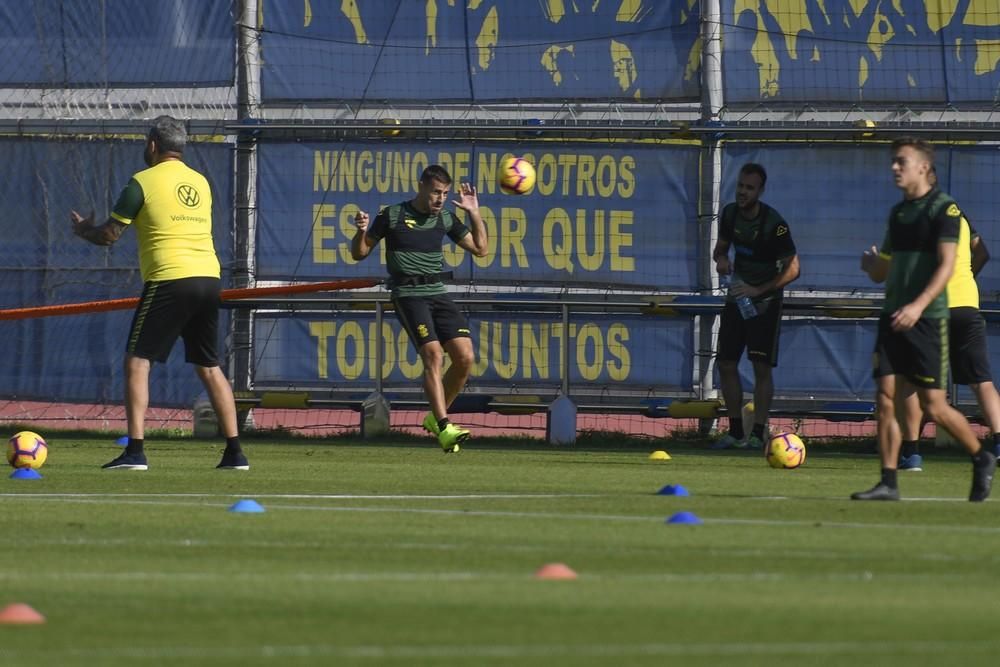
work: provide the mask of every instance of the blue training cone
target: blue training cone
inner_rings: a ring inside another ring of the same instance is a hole
[[[12,479],[33,480],[42,479],[42,475],[34,469],[28,468],[20,468],[15,470],[8,476]]]
[[[127,435],[120,437],[116,439],[115,444],[119,446],[127,446],[128,444],[129,439]]]
[[[685,524],[700,525],[704,522],[692,512],[682,511],[673,515],[666,520],[666,524]]]
[[[259,503],[251,499],[243,499],[238,501],[228,508],[228,511],[240,513],[262,513],[266,511]]]
[[[690,495],[689,491],[684,486],[679,484],[675,485],[668,484],[660,489],[657,493],[659,495],[686,496]]]

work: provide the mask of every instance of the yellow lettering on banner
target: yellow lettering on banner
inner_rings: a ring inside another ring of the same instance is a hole
[[[557,356],[554,362],[560,369],[559,377],[561,378],[561,366],[563,355],[564,342],[563,337],[563,331],[564,327],[561,322],[556,322],[550,324],[551,335],[556,341],[558,350],[557,351]]]
[[[614,194],[615,186],[617,179],[617,165],[613,157],[606,155],[601,157],[597,165],[595,178],[596,182],[597,191],[600,196],[606,198],[610,197]]]
[[[383,350],[382,377],[389,378],[397,368],[402,376],[413,381],[422,376],[423,365],[404,330],[396,336],[390,322],[382,322],[381,333],[376,333],[375,322],[341,321],[308,322],[309,337],[316,339],[316,378],[329,379],[331,366],[335,365],[337,378],[356,381],[365,373],[370,380],[375,378],[375,352],[381,345]],[[498,378],[505,380],[547,380],[560,377],[563,346],[563,324],[559,322],[487,321],[476,322],[476,356],[472,370],[472,377],[482,377],[492,370]],[[566,341],[570,347],[570,363],[585,382],[597,381],[604,372],[609,381],[627,381],[631,371],[630,332],[627,326],[619,322],[603,325],[592,322],[570,324]],[[558,351],[555,360],[550,352],[554,342]],[[330,359],[331,350],[336,359]]]
[[[633,234],[622,229],[626,226],[630,228],[633,223],[633,211],[622,211],[612,210],[610,218],[610,248],[611,262],[610,267],[612,271],[635,272],[635,257],[622,256],[622,248],[631,248],[633,244]]]
[[[325,220],[333,218],[336,212],[336,206],[332,204],[313,204],[312,246],[313,262],[317,264],[336,264],[336,250],[325,246],[324,242],[336,238],[336,228],[331,224],[326,224]]]
[[[604,362],[604,346],[603,337],[598,326],[594,324],[586,324],[581,327],[580,333],[576,341],[576,358],[578,369],[583,379],[587,381],[594,381],[599,378]],[[588,345],[592,345],[594,353],[592,362],[587,359],[587,353]]]
[[[338,370],[343,378],[349,380],[354,380],[360,377],[364,368],[366,360],[364,341],[364,334],[360,325],[354,321],[348,321],[343,323],[336,341],[336,349]],[[349,361],[347,355],[348,340],[353,343],[354,355],[353,361]]]
[[[555,190],[558,180],[557,176],[558,170],[556,159],[554,155],[550,153],[545,153],[540,158],[536,168],[536,180],[535,189],[538,194],[545,196],[551,195]]]
[[[479,322],[479,330],[476,339],[478,342],[478,350],[471,371],[471,376],[476,377],[483,376],[488,368],[490,357],[490,325],[488,321],[483,320]]]
[[[374,154],[375,164],[374,169],[375,189],[380,193],[389,193],[392,181],[392,175],[390,166],[391,162],[391,153],[389,157],[382,153]]]
[[[423,366],[418,354],[410,343],[408,335],[405,330],[402,330],[397,341],[398,363],[399,368],[403,376],[408,379],[415,379],[421,376],[423,371]]]
[[[354,221],[356,215],[360,209],[356,204],[346,204],[341,207],[341,211],[339,217],[339,224],[340,232],[347,241],[338,243],[338,251],[341,261],[349,265],[357,264],[357,261],[352,258],[351,253],[351,242],[356,232],[357,228]]]
[[[316,150],[314,156],[313,191],[328,191],[330,187],[330,174],[331,170],[330,165],[331,151],[320,151]]]
[[[496,243],[491,245],[502,245],[501,253],[501,267],[512,267],[512,256],[516,259],[518,268],[528,268],[527,256],[523,242],[527,232],[527,221],[523,209],[503,207],[501,211],[501,232],[496,238]]]
[[[443,261],[446,268],[455,268],[460,266],[464,260],[465,256],[465,250],[456,244],[448,243],[442,247]]]
[[[617,361],[609,360],[606,365],[609,378],[614,381],[627,381],[630,371],[630,351],[625,344],[630,338],[630,333],[627,327],[620,323],[614,323],[608,328],[607,341],[607,350]]]
[[[445,169],[451,175],[454,168],[454,164],[452,156],[450,153],[440,152],[438,154],[436,163]],[[454,175],[453,177],[453,183],[455,182]]]
[[[371,350],[368,368],[368,379],[375,379],[375,352],[377,344],[382,346],[383,358],[381,376],[384,380],[389,377],[395,364],[396,354],[394,343],[394,333],[391,325],[383,320],[381,330],[381,336],[376,337],[376,326],[374,321],[368,324],[368,350]]]
[[[423,172],[430,164],[427,154],[421,151],[414,154],[411,167],[413,176],[412,181],[409,187],[405,192],[417,192],[420,178]]]
[[[460,152],[455,154],[453,169],[450,173],[454,184],[457,184],[468,181],[471,155],[467,152]]]
[[[505,362],[503,351],[503,329],[504,323],[494,322],[492,329],[492,359],[494,368],[501,379],[510,380],[517,372],[518,331],[516,326],[510,328],[510,338]]]
[[[593,179],[596,168],[596,162],[592,155],[581,155],[578,159],[577,186],[576,191],[576,196],[594,196],[594,186]]]
[[[572,256],[572,224],[566,211],[561,208],[554,208],[547,213],[543,223],[542,237],[543,251],[547,262],[552,269],[563,270],[569,273],[573,273]],[[557,232],[560,243],[556,241]]]
[[[410,153],[393,153],[394,157],[393,163],[393,183],[394,191],[401,192],[407,192],[411,181],[410,162]]]
[[[570,193],[570,181],[577,159],[576,155],[568,154],[563,154],[558,157],[559,166],[562,171],[562,185],[561,194],[567,197]]]
[[[496,192],[498,177],[498,161],[495,154],[489,153],[478,153],[477,181],[476,185],[478,194],[492,194]]]
[[[619,164],[619,178],[618,195],[622,198],[631,198],[634,194],[636,185],[634,172],[635,166],[635,159],[631,156],[624,156]]]
[[[576,244],[578,261],[583,269],[589,271],[596,271],[600,269],[604,259],[605,244],[604,211],[600,210],[594,211],[594,223],[593,227],[594,247],[594,253],[587,253],[587,211],[578,208],[576,216]]]
[[[341,192],[354,192],[356,188],[355,183],[356,167],[357,157],[355,151],[339,151],[338,165],[337,172],[339,178],[337,188]]]
[[[534,325],[530,323],[524,323],[522,327],[522,376],[524,380],[533,379],[533,368],[537,369],[537,379],[549,379],[549,323],[543,322],[538,324],[539,334],[536,338]]]
[[[368,193],[373,189],[375,175],[374,162],[372,151],[362,151],[359,156],[357,162],[357,175],[358,191],[362,193]]]
[[[317,339],[317,378],[322,379],[328,378],[328,341],[335,335],[337,324],[334,322],[309,322],[309,332],[310,336]]]

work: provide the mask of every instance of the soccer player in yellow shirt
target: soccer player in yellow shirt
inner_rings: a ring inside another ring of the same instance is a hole
[[[205,177],[182,162],[188,134],[182,122],[168,116],[159,116],[148,133],[143,156],[148,168],[133,175],[121,194],[106,222],[95,226],[92,214],[86,218],[71,210],[72,232],[93,244],[107,247],[116,242],[127,228],[134,227],[138,236],[139,265],[144,287],[130,327],[124,363],[128,444],[122,454],[102,467],[106,469],[147,470],[147,461],[144,449],[144,419],[149,400],[148,382],[152,361],[165,362],[178,336],[184,340],[186,362],[191,363],[206,389],[227,443],[218,469],[249,470],[249,464],[241,448],[236,423],[236,411],[232,390],[218,363],[217,345],[220,296],[220,267],[212,237],[212,192]]]

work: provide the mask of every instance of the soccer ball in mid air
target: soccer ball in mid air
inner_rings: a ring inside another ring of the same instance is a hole
[[[801,439],[793,433],[783,433],[773,435],[767,446],[766,455],[767,462],[771,467],[781,469],[792,469],[800,466],[806,461],[806,448]]]
[[[499,184],[503,191],[510,194],[525,194],[533,188],[536,178],[536,173],[532,164],[523,158],[517,157],[512,157],[502,161],[498,178]]]
[[[48,448],[44,439],[36,433],[29,431],[21,431],[9,439],[7,449],[7,459],[10,465],[15,468],[25,468],[38,469],[46,462]]]

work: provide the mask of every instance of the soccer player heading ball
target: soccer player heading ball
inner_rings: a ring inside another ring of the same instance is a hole
[[[487,231],[480,215],[476,189],[467,183],[460,184],[454,205],[465,211],[469,226],[462,223],[445,205],[451,189],[452,179],[443,167],[431,164],[422,174],[415,198],[385,208],[371,222],[368,213],[360,210],[355,218],[357,230],[352,242],[352,257],[359,261],[368,256],[380,240],[386,239],[386,257],[392,300],[397,317],[417,350],[423,364],[423,389],[431,410],[423,419],[423,427],[435,436],[444,452],[458,452],[470,431],[450,422],[448,409],[467,382],[474,362],[474,353],[468,321],[451,299],[443,281],[451,276],[443,271],[442,241],[446,235],[459,246],[478,257],[486,256],[488,249]],[[442,373],[445,352],[450,357],[451,365],[446,373]]]

